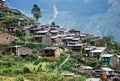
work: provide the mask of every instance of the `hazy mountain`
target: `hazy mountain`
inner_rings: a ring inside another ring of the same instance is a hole
[[[82,29],[86,32],[89,32],[97,35],[104,36],[109,35],[113,35],[116,40],[120,42],[120,34],[119,36],[120,32],[120,1],[118,0],[114,0],[113,3],[113,5],[108,9],[109,10],[104,13],[95,15],[94,15],[88,18],[88,22],[86,19],[87,22],[84,22],[83,26],[84,28]]]

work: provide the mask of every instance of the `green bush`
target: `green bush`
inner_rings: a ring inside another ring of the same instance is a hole
[[[30,69],[26,67],[24,67],[23,70],[24,73],[30,73]]]

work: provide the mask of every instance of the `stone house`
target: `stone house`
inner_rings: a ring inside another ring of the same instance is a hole
[[[21,30],[25,33],[25,34],[29,36],[30,34],[34,34],[38,31],[40,30],[36,27],[38,26],[33,25],[29,25],[25,27]]]
[[[61,35],[65,35],[66,30],[64,28],[60,28],[58,34]]]
[[[23,26],[23,27],[27,25],[28,25],[28,20],[24,18],[17,18],[16,21],[17,19],[18,26]]]
[[[63,51],[61,48],[57,47],[47,47],[45,48],[44,48],[43,52],[46,57],[59,57],[60,55],[61,53],[62,55]]]
[[[62,42],[66,45],[70,43],[71,41],[72,43],[72,39],[75,37],[66,37],[62,39]]]
[[[82,53],[82,48],[83,44],[80,44],[76,43],[78,44],[74,44],[72,45],[68,44],[67,47],[68,49],[74,51],[72,52],[77,52]]]
[[[10,45],[14,40],[14,36],[8,33],[4,32],[2,33],[0,33],[0,44],[3,45]]]
[[[32,49],[26,46],[20,45],[15,45],[17,46],[12,46],[9,48],[9,52],[12,54],[19,56],[25,56],[33,54],[32,53]]]
[[[46,35],[47,36],[43,36],[35,35],[34,37],[34,41],[37,42],[44,44],[49,45],[53,44],[53,42],[50,36]]]
[[[51,38],[53,36],[57,36],[59,31],[60,30],[51,30],[50,33]]]
[[[88,66],[79,66],[78,68],[78,72],[81,73],[87,73],[88,74],[93,73],[93,69],[94,70],[92,67]]]
[[[80,37],[80,31],[79,31],[75,29],[72,29],[68,31],[70,34],[75,34],[75,37]]]
[[[60,37],[56,36],[52,37],[51,35],[52,44],[55,45],[61,45],[62,43],[62,39]]]

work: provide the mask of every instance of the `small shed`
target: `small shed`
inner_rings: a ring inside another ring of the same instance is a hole
[[[0,33],[0,44],[3,45],[10,45],[14,40],[14,36],[8,33],[4,32],[2,33]]]
[[[62,52],[63,54],[63,50],[61,48],[57,47],[46,47],[45,49],[44,47],[43,54],[44,52],[45,56],[50,57],[59,57]]]
[[[88,73],[92,73],[93,72],[93,68],[89,66],[81,66],[78,68],[78,72]]]
[[[15,46],[11,46],[10,49],[10,53],[13,53],[18,56],[25,56],[33,54],[32,53],[32,49],[26,46],[21,45],[17,45]]]

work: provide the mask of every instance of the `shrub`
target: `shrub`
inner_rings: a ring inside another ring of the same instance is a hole
[[[30,73],[30,69],[26,67],[24,67],[23,70],[24,73]]]

